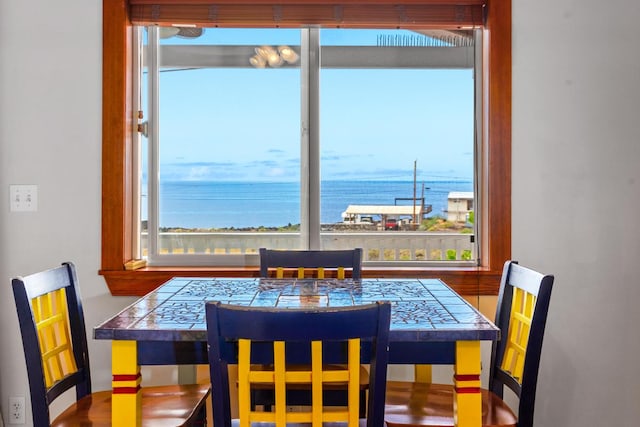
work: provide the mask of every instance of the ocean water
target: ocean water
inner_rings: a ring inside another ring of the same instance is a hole
[[[300,222],[299,184],[295,183],[178,181],[180,182],[162,182],[160,188],[160,227],[211,228],[233,227],[237,228],[262,226],[277,227]],[[323,181],[321,185],[321,223],[334,223],[342,221],[342,214],[350,204],[373,205],[387,205],[400,204],[411,205],[413,196],[414,181]],[[432,204],[433,210],[428,216],[439,215],[445,216],[448,193],[452,191],[473,191],[473,183],[469,181],[459,181],[426,181],[417,183],[416,197],[421,198],[424,185],[425,204]],[[396,202],[396,198],[408,198]],[[146,219],[145,208],[142,219]],[[146,203],[145,196],[142,204]]]

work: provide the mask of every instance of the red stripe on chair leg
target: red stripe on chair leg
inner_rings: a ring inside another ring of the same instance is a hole
[[[463,375],[456,374],[455,376],[454,374],[454,380],[459,381],[479,381],[480,379],[480,375],[473,374],[469,374]]]
[[[475,382],[480,381],[480,374],[458,374],[453,376],[456,383],[471,382]],[[466,386],[461,385],[459,386],[455,386],[454,388],[457,393],[463,394],[480,393],[480,387],[474,386]]]
[[[138,387],[114,387],[112,391],[113,394],[135,394],[139,391],[141,387],[137,386]]]
[[[113,381],[132,381],[136,380],[141,377],[141,373],[137,373],[139,374],[117,374],[112,375]]]
[[[465,394],[480,393],[481,389],[477,387],[454,387],[456,393],[461,394]]]

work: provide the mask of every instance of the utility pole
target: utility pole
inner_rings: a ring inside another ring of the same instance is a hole
[[[422,181],[421,190],[421,210],[420,221],[421,223],[424,219],[425,215],[425,185],[424,181]]]
[[[414,160],[414,164],[413,195],[413,228],[416,229],[417,227],[416,202],[417,204],[416,194],[417,174],[416,176],[417,168],[417,160]]]

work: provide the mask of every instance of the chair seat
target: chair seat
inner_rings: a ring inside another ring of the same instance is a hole
[[[155,387],[142,387],[142,426],[157,427],[172,427],[190,425],[196,418],[199,411],[203,406],[209,393],[209,384],[202,385],[196,384],[192,385],[175,385]],[[99,391],[84,397],[68,408],[52,422],[51,427],[92,426],[111,426],[111,391]],[[184,408],[191,408],[196,409],[191,412]]]
[[[454,426],[453,409],[453,385],[435,384],[394,381],[389,381],[386,388],[385,421],[388,427],[413,426],[448,427]],[[515,427],[517,423],[517,417],[503,400],[490,391],[482,389],[482,425],[494,427]]]

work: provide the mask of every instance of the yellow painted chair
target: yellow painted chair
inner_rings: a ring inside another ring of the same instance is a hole
[[[532,427],[537,379],[543,338],[554,277],[550,275],[544,275],[520,265],[513,261],[507,261],[502,274],[495,324],[501,329],[501,340],[493,343],[490,370],[489,390],[481,389],[482,401],[482,425],[497,427]],[[453,405],[455,386],[414,382],[388,381],[384,422],[390,427],[428,426],[433,427],[455,426]],[[502,399],[505,385],[519,397],[517,416]]]
[[[308,272],[313,277],[324,279],[328,270],[335,270],[335,278],[342,279],[347,277],[346,272],[350,270],[350,277],[354,279],[361,279],[362,248],[342,250],[281,250],[260,248],[260,276],[264,278],[270,277],[275,269],[275,278],[283,278],[286,270],[297,270],[296,278],[304,278]]]
[[[208,302],[206,309],[210,373],[213,390],[213,412],[215,426],[230,426],[232,421],[230,403],[228,365],[238,363],[238,384],[239,418],[233,424],[247,427],[253,423],[263,426],[290,427],[298,422],[315,427],[331,425],[354,427],[358,426],[383,427],[384,398],[388,357],[388,342],[390,318],[390,303],[378,303],[354,307],[295,309],[281,309],[224,305],[218,302]],[[268,383],[275,389],[275,399],[272,412],[253,410],[251,404],[251,390],[256,386],[261,387]],[[327,407],[323,400],[323,389],[330,384],[344,384],[348,391],[348,402],[344,408]],[[366,420],[360,419],[360,362],[371,363]],[[287,389],[302,385],[311,388],[311,398],[308,407],[291,408],[287,401]]]
[[[297,278],[302,279],[306,277],[322,279],[332,277],[339,279],[345,279],[348,273],[351,279],[361,279],[362,257],[362,248],[339,250],[286,250],[261,248],[259,252],[261,278],[275,277],[280,279],[290,275]],[[253,406],[260,405],[269,411],[273,402],[273,391],[256,389],[252,397]],[[339,387],[333,387],[333,390],[326,390],[326,401],[342,405],[345,401],[345,392]],[[361,369],[361,415],[364,416],[366,405],[366,390],[368,386],[367,376],[368,372],[364,365]],[[296,404],[306,404],[309,400],[309,392],[304,392],[304,387],[300,387],[301,391],[291,391],[289,400]]]
[[[34,427],[101,426],[111,426],[111,390],[92,392],[89,359],[84,318],[75,269],[73,263],[65,263],[60,267],[26,276],[13,279],[12,284],[23,343],[30,389]],[[173,385],[156,387],[144,387],[141,391],[142,426],[157,427],[206,425],[206,400],[210,392],[209,385]],[[62,394],[75,386],[76,401],[52,421],[50,416],[49,405]]]

